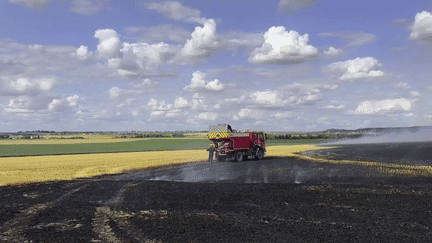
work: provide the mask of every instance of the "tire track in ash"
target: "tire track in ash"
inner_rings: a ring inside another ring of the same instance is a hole
[[[120,238],[113,230],[110,223],[113,223],[130,238],[137,242],[157,242],[159,241],[148,239],[150,238],[144,236],[144,235],[140,229],[131,224],[129,219],[135,217],[135,213],[130,213],[120,210],[112,209],[120,207],[128,190],[136,186],[141,183],[128,183],[118,191],[114,197],[105,202],[103,206],[96,208],[92,224],[93,230],[98,236],[100,240],[93,239],[93,242],[111,242],[115,243],[119,242],[123,242],[126,240]]]
[[[0,227],[0,240],[8,242],[28,242],[28,241],[23,234],[24,230],[28,228],[30,223],[40,214],[44,211],[52,208],[58,204],[79,191],[84,189],[90,185],[88,184],[80,185],[64,194],[60,197],[52,201],[45,203],[37,204],[33,206],[27,208],[21,213],[5,223],[4,225]]]

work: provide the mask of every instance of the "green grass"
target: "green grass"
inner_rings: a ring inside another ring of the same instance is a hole
[[[150,140],[140,140],[127,142],[109,143],[79,144],[33,144],[11,145],[0,145],[0,157],[23,156],[46,155],[75,154],[100,153],[119,152],[131,152],[152,151],[175,150],[207,149],[210,143],[210,141],[206,139],[152,139]]]

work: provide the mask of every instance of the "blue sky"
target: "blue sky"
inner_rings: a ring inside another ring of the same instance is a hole
[[[432,16],[432,1],[365,1],[313,0],[247,1],[206,1],[190,0],[180,1],[46,0],[3,0],[0,4],[0,132],[25,130],[118,131],[143,130],[204,130],[211,124],[228,123],[239,129],[259,129],[269,131],[317,131],[332,128],[352,129],[370,127],[432,125]]]

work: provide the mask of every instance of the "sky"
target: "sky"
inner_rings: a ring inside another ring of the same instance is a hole
[[[209,125],[226,123],[238,130],[293,131],[320,131],[332,128],[353,129],[373,127],[432,126],[432,0],[405,1],[289,0],[262,1],[228,0],[209,1],[189,0],[180,1],[50,0],[0,0],[0,132],[41,130],[70,131],[143,131],[207,130]]]

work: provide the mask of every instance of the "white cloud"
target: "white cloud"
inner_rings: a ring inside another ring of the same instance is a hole
[[[88,47],[86,46],[81,45],[76,51],[76,55],[78,59],[83,60],[87,59],[89,54],[88,49]]]
[[[342,73],[340,77],[341,80],[350,80],[366,78],[375,78],[384,76],[384,72],[378,69],[383,65],[374,58],[372,57],[361,58],[357,58],[352,60],[348,60],[344,62],[336,62],[331,64],[326,67],[325,71],[329,72]]]
[[[245,108],[243,109],[242,109],[235,115],[233,117],[234,120],[260,120],[265,119],[266,115],[265,114],[266,112],[262,110],[261,110]]]
[[[164,101],[160,101],[160,103],[157,99],[151,98],[148,104],[149,108],[150,106],[152,110],[157,111],[166,111],[173,110],[173,105],[171,104],[166,104],[166,102]]]
[[[146,4],[147,8],[163,14],[169,18],[180,21],[195,22],[202,24],[205,20],[205,18],[200,17],[200,13],[201,14],[199,10],[190,8],[183,5],[179,2],[175,1],[165,1],[163,2],[154,2]]]
[[[157,99],[151,98],[149,102],[148,103],[148,107],[150,107],[151,111],[150,116],[153,118],[161,118],[172,119],[183,118],[188,115],[187,109],[190,107],[190,103],[182,97],[180,97],[175,100],[175,104],[174,105],[170,104],[168,104],[164,101],[158,101]]]
[[[273,26],[264,35],[264,42],[261,47],[256,48],[251,54],[249,58],[249,62],[260,64],[270,64],[275,63],[282,64],[302,62],[317,56],[318,54],[318,49],[312,45],[308,45],[309,38],[307,34],[300,36],[298,32],[292,30],[288,32],[282,25],[277,27]]]
[[[204,27],[197,26],[194,31],[191,35],[191,38],[187,40],[186,44],[184,46],[180,51],[181,57],[191,58],[195,59],[196,58],[203,58],[211,56],[218,48],[220,44],[219,43],[218,38],[216,31],[216,23],[213,19],[209,19],[204,22]]]
[[[409,93],[413,96],[417,96],[415,97],[422,96],[419,94],[421,93],[416,91],[412,91]]]
[[[69,9],[69,11],[73,12],[80,15],[91,15],[96,13],[103,9],[107,9],[106,7],[110,2],[110,0],[72,0],[72,5]]]
[[[410,28],[411,30],[410,39],[418,40],[418,39],[432,43],[432,13],[425,11],[416,14],[414,22]]]
[[[23,78],[19,78],[15,80],[11,79],[2,78],[0,81],[0,94],[7,95],[35,95],[49,91],[55,86],[56,82],[54,78],[43,78],[35,79]]]
[[[133,90],[123,89],[116,87],[112,87],[109,91],[110,98],[113,99],[118,98],[122,99],[124,98],[128,98],[132,96],[136,96],[142,93],[142,91],[138,90]]]
[[[127,77],[135,78],[148,75],[149,76],[153,76],[157,65],[163,64],[167,62],[175,55],[176,51],[171,45],[163,43],[163,42],[151,45],[146,43],[132,43],[132,44],[125,42],[116,57],[110,58],[108,60],[108,66],[116,70],[118,74],[122,76]]]
[[[371,115],[381,113],[385,113],[403,111],[410,111],[414,102],[404,98],[400,98],[398,99],[391,99],[376,101],[365,101],[360,103],[357,108],[354,112],[354,114],[369,115]]]
[[[365,45],[372,43],[376,40],[376,36],[370,33],[366,33],[361,31],[339,31],[335,32],[329,32],[317,34],[320,36],[325,37],[336,37],[344,39],[348,41],[347,46],[354,47],[358,46]]]
[[[141,83],[137,84],[130,84],[134,87],[133,88],[141,90],[146,90],[154,87],[157,86],[158,82],[150,80],[151,79],[144,79]]]
[[[283,101],[278,93],[274,91],[262,91],[264,92],[259,91],[252,94],[251,97],[256,104],[264,106],[283,106]]]
[[[79,106],[79,101],[80,97],[77,95],[72,95],[74,96],[69,96],[64,99],[52,99],[52,100],[48,105],[48,110],[51,112],[67,112],[74,108],[78,108]]]
[[[285,12],[290,12],[295,11],[300,9],[312,7],[314,5],[315,5],[318,0],[280,0],[278,7],[278,11]]]
[[[211,112],[203,112],[199,113],[196,117],[197,119],[207,121],[213,121],[217,119],[218,117],[217,113]]]
[[[193,73],[193,76],[191,80],[191,84],[184,87],[184,90],[187,91],[199,92],[200,91],[220,91],[224,90],[224,85],[217,79],[216,79],[212,81],[207,81],[205,80],[206,74],[202,72],[198,71],[197,71]]]
[[[284,111],[286,112],[277,112],[271,115],[272,118],[279,120],[279,119],[283,119],[292,118],[296,116],[293,112],[289,111]]]
[[[328,106],[323,106],[322,109],[336,110],[340,110],[345,108],[345,105],[337,105],[339,106],[333,105],[326,105]]]
[[[72,107],[77,107],[79,106],[79,102],[78,102],[80,97],[77,95],[72,95],[74,96],[69,96],[65,99],[69,102],[69,106]]]
[[[116,57],[120,56],[120,52],[121,44],[119,37],[119,36],[115,30],[109,29],[100,29],[95,31],[95,33],[94,37],[98,39],[99,41],[99,45],[98,43],[97,48],[99,56],[107,58],[107,59]]]
[[[62,110],[62,109],[65,105],[64,106],[64,102],[63,102],[59,99],[53,99],[51,103],[48,106],[49,111],[58,111]]]
[[[410,85],[405,82],[399,82],[396,86],[396,88],[405,89],[409,89],[410,87]]]
[[[18,98],[16,99],[11,99],[10,98],[9,103],[5,109],[4,107],[4,111],[7,113],[12,114],[23,114],[32,113],[36,111],[30,107],[31,105],[31,100],[28,98]]]
[[[174,107],[177,109],[186,109],[191,107],[191,105],[185,98],[181,97],[180,97],[176,99],[174,103]]]
[[[323,52],[325,55],[332,56],[338,56],[344,53],[343,52],[341,49],[337,49],[331,46],[330,45],[329,49]]]

